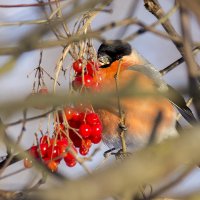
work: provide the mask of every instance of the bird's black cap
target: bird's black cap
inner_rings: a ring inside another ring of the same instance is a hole
[[[132,54],[131,53],[132,49],[130,44],[121,40],[110,40],[101,44],[98,50],[97,56],[100,62],[105,63],[100,67],[104,68],[109,67],[110,64],[115,61],[120,59],[124,56]]]

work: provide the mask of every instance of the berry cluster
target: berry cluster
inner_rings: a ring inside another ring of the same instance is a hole
[[[32,146],[28,151],[35,159],[42,160],[52,172],[56,171],[61,160],[64,159],[67,166],[71,167],[75,166],[77,162],[76,159],[78,152],[83,156],[86,156],[91,148],[92,144],[97,144],[101,141],[102,135],[102,126],[99,118],[97,114],[93,112],[89,111],[86,112],[78,111],[79,110],[72,107],[67,107],[62,110],[58,111],[58,115],[56,117],[55,130],[52,138],[46,135],[41,137],[38,145]],[[28,168],[32,166],[32,161],[25,157],[24,162],[24,167]]]
[[[33,145],[28,151],[34,158],[39,160],[43,162],[52,172],[57,171],[59,163],[63,159],[67,166],[71,167],[75,166],[77,162],[76,158],[78,153],[83,156],[87,155],[90,149],[93,144],[98,144],[102,139],[102,125],[100,120],[97,114],[93,110],[91,106],[89,107],[81,104],[78,106],[68,106],[63,108],[63,110],[59,110],[55,116],[54,131],[52,137],[47,135],[43,135],[37,143],[39,145]],[[101,77],[96,74],[98,67],[92,60],[88,60],[86,64],[83,64],[83,61],[80,59],[73,63],[73,68],[75,72],[75,78],[72,82],[72,85],[75,90],[79,90],[83,92],[89,89],[93,91],[97,91],[100,89]],[[28,168],[32,166],[32,161],[26,157],[24,160],[24,166]],[[36,94],[44,95],[48,93],[48,89],[45,87],[39,90]]]
[[[84,87],[84,88],[89,89],[93,91],[99,91],[100,89],[100,84],[102,80],[103,79],[99,76],[96,76],[96,71],[98,71],[98,64],[92,61],[93,60],[88,60],[86,64],[84,65],[83,61],[80,59],[78,59],[78,60],[74,62],[72,66],[76,74],[75,78],[72,82],[72,87],[73,85],[74,90],[78,90]]]
[[[53,138],[48,137],[50,136],[45,135],[40,138],[40,140],[39,145],[33,145],[28,151],[30,155],[36,159],[41,160],[52,172],[57,171],[59,163],[63,158],[67,166],[72,167],[76,165],[76,158],[77,151],[73,144],[70,144],[66,138],[59,139]],[[24,165],[27,169],[28,168],[32,167],[32,160],[25,158],[24,161]]]
[[[48,88],[44,85],[42,86],[38,89],[38,91],[33,90],[31,96],[40,96],[47,95],[49,93]],[[33,107],[36,109],[37,109],[41,110],[46,109],[46,105],[42,104],[38,105]]]
[[[92,144],[97,144],[101,141],[102,135],[102,126],[99,118],[97,114],[93,112],[89,111],[83,112],[82,109],[76,109],[72,107],[68,107],[58,113],[57,123],[57,127],[56,127],[58,138],[65,138],[69,137],[70,139],[73,143],[75,147],[79,149],[79,153],[84,156],[87,155]],[[65,126],[63,122],[65,121],[66,118],[69,127],[67,131]]]

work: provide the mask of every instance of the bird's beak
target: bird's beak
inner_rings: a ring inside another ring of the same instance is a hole
[[[111,63],[109,57],[104,55],[105,56],[100,56],[98,59],[99,65],[100,63],[100,68],[104,68],[104,66],[109,66]]]

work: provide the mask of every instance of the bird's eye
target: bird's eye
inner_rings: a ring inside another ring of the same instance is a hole
[[[118,60],[122,58],[124,56],[120,55],[116,55],[116,60]]]
[[[105,56],[100,56],[98,59],[99,62],[101,66],[107,65],[111,64],[111,62],[108,56],[104,55]]]

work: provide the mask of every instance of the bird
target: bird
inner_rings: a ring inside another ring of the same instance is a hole
[[[102,123],[103,129],[102,141],[111,149],[122,149],[122,142],[119,134],[122,130],[125,132],[124,137],[126,145],[132,151],[139,150],[148,144],[151,139],[153,134],[155,134],[155,142],[160,142],[167,138],[179,136],[176,127],[176,123],[177,109],[185,119],[190,123],[194,123],[196,120],[192,112],[181,95],[164,81],[159,71],[148,61],[141,55],[127,42],[120,40],[110,40],[102,43],[98,49],[97,54],[97,58],[100,65],[96,76],[101,76],[102,81],[101,82],[102,91],[112,92],[116,91],[116,75],[118,71],[119,90],[129,86],[131,79],[139,91],[154,92],[164,92],[165,96],[159,95],[146,97],[142,96],[126,97],[122,98],[119,93],[119,98],[118,100],[117,95],[111,99],[110,104],[104,107],[97,107],[96,110]],[[122,111],[124,118],[124,123],[125,127],[120,127],[121,117],[119,109]],[[158,124],[155,133],[152,132],[156,122],[156,119]],[[160,116],[159,121],[158,116]]]

